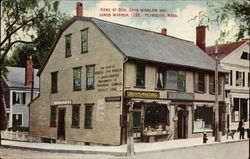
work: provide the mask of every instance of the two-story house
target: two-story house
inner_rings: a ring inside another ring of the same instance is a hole
[[[230,74],[227,76],[225,84],[225,99],[227,106],[228,124],[227,126],[229,130],[237,130],[238,126],[238,123],[242,117],[248,122],[245,123],[247,129],[249,126],[249,94],[250,78],[249,67],[250,69],[249,60],[249,43],[250,45],[249,39],[243,39],[241,41],[218,45],[218,52],[224,54],[220,58],[220,62],[223,67],[228,70]],[[215,52],[215,46],[211,46],[206,49],[208,54]]]
[[[30,135],[57,140],[65,140],[69,142],[77,142],[117,145],[126,143],[127,137],[131,132],[136,140],[145,142],[194,137],[201,136],[204,131],[212,135],[214,124],[214,75],[215,61],[204,52],[205,46],[205,27],[197,27],[198,48],[194,43],[167,35],[166,28],[159,33],[123,25],[89,17],[82,17],[82,4],[77,2],[77,16],[73,17],[60,31],[44,63],[38,73],[40,80],[40,96],[30,106]],[[227,71],[219,66],[220,92],[219,100],[220,114],[220,128],[223,129],[225,120],[224,111],[224,76]]]
[[[7,78],[3,78],[3,88],[6,105],[6,110],[8,121],[8,128],[19,126],[26,127],[30,126],[29,125],[29,109],[28,105],[31,101],[31,94],[33,91],[33,98],[37,97],[39,92],[39,79],[36,75],[38,71],[38,69],[34,69],[34,83],[32,88],[33,65],[32,58],[33,57],[29,56],[28,56],[26,61],[26,65],[27,64],[25,68],[19,67],[7,67],[8,71]]]

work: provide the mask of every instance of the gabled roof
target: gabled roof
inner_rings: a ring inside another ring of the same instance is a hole
[[[17,67],[7,67],[8,71],[9,71],[7,75],[7,79],[4,78],[5,83],[9,86],[7,87],[22,88],[29,88],[30,90],[30,87],[25,86],[25,68]],[[39,88],[39,77],[37,76],[36,75],[38,71],[38,69],[34,69],[34,88]]]
[[[231,53],[245,43],[250,39],[243,39],[243,40],[236,42],[231,43],[223,44],[218,45],[218,53],[222,53],[224,54],[219,57],[220,61],[222,59]],[[206,48],[206,52],[209,54],[211,54],[215,53],[215,46],[210,46]]]
[[[141,29],[123,25],[98,19],[94,18],[78,17],[73,17],[60,31],[45,62],[37,74],[40,75],[48,60],[53,50],[63,31],[76,20],[90,21],[98,27],[106,36],[121,52],[124,56],[130,59],[135,59],[145,61],[149,61],[167,64],[176,65],[197,69],[208,70],[213,71],[215,67],[215,61],[192,42],[184,40],[170,36],[166,36],[159,33]],[[223,72],[227,72],[226,70],[219,66],[219,71]]]

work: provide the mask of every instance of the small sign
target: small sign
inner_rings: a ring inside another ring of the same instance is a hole
[[[135,91],[126,91],[126,96],[129,97],[145,98],[159,98],[159,92],[149,92]]]
[[[194,98],[194,94],[192,93],[187,93],[173,92],[168,92],[168,99],[176,99],[189,100],[193,100]]]
[[[121,96],[117,96],[113,97],[105,97],[105,102],[114,102],[121,101]]]
[[[71,105],[72,104],[72,100],[62,100],[58,101],[54,101],[52,105]]]

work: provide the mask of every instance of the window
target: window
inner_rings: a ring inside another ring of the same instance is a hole
[[[164,87],[164,82],[163,84],[164,80],[164,69],[159,67],[157,70],[156,79],[156,85],[158,89],[163,89]]]
[[[150,126],[151,128],[155,128],[156,126],[160,124],[163,125],[168,125],[168,116],[169,118],[167,107],[165,106],[154,106],[150,107],[146,107],[145,110],[145,127],[149,127]]]
[[[22,126],[22,114],[13,114],[12,117],[13,127],[20,126]]]
[[[67,35],[65,37],[65,57],[67,57],[71,56],[71,34]]]
[[[186,78],[185,73],[184,71],[170,70],[166,70],[165,72],[163,68],[158,68],[157,75],[156,80],[157,78],[157,88],[162,89],[162,88],[166,89],[183,90],[184,92],[186,85],[185,87],[185,82]]]
[[[88,51],[88,30],[86,29],[84,30],[82,30],[81,33],[81,53],[84,53]]]
[[[225,80],[225,84],[229,84],[229,76],[231,75],[227,74],[226,73]]]
[[[92,118],[93,104],[87,104],[85,107],[85,119],[84,128],[92,128]]]
[[[242,117],[247,120],[248,118],[248,108],[247,99],[241,98],[233,98],[233,109],[231,113],[231,121],[234,122],[238,122]]]
[[[73,105],[72,108],[72,127],[77,128],[79,128],[80,116],[80,105]]]
[[[26,93],[22,92],[13,92],[13,104],[18,104],[25,105],[26,101]]]
[[[236,72],[236,86],[243,86],[243,80],[244,82],[243,76],[243,72],[237,71]]]
[[[91,66],[86,66],[86,88],[89,89],[94,89],[94,72],[95,66],[93,65],[89,65]]]
[[[250,87],[250,73],[248,73],[248,87]]]
[[[215,79],[214,75],[209,75],[209,93],[211,94],[215,94]],[[222,91],[222,81],[220,77],[218,80],[218,94],[220,95]]]
[[[233,83],[233,72],[234,71],[230,70],[230,84],[232,87]]]
[[[76,67],[78,68],[73,68],[73,90],[81,90],[81,67]]]
[[[195,91],[200,92],[205,92],[206,91],[205,88],[206,88],[205,85],[206,85],[205,78],[205,74],[203,73],[195,73]]]
[[[51,93],[57,93],[58,92],[57,88],[58,80],[58,72],[52,72],[51,75]]]
[[[137,64],[136,73],[136,86],[139,87],[144,87],[145,85],[145,65],[141,64]]]
[[[243,51],[241,57],[241,59],[243,59],[247,60],[248,58],[248,53]]]
[[[193,123],[194,127],[192,128],[194,128],[194,132],[211,131],[212,131],[212,118],[213,112],[212,108],[202,107],[197,107],[195,111],[194,112],[194,119]]]
[[[57,106],[51,106],[50,109],[50,127],[56,127],[56,123],[57,111]]]

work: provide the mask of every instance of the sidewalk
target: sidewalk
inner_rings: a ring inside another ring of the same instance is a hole
[[[2,148],[13,148],[30,150],[50,152],[72,153],[93,154],[105,154],[119,156],[125,156],[127,151],[127,145],[115,146],[95,146],[77,145],[61,144],[51,143],[53,144],[47,143],[22,142],[6,140],[2,140]],[[212,146],[215,144],[226,144],[234,142],[240,142],[248,140],[248,139],[243,140],[239,140],[239,133],[234,134],[234,141],[230,136],[228,140],[227,141],[226,136],[222,136],[222,141],[220,142],[214,142],[214,137],[208,137],[208,140],[206,144],[202,143],[202,136],[201,138],[197,138],[183,139],[166,141],[162,142],[146,143],[134,143],[134,147],[136,155],[137,154],[142,154],[156,152],[170,151],[172,150],[190,148],[188,147],[207,146]]]

